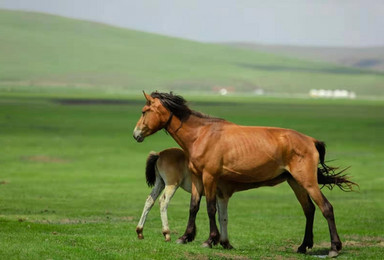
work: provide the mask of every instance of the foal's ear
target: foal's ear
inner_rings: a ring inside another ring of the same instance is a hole
[[[146,91],[143,91],[143,93],[147,101],[147,104],[150,105],[153,101],[154,99],[149,95],[144,92]]]

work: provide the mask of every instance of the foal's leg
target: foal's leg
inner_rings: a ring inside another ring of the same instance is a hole
[[[149,195],[146,200],[142,214],[138,224],[136,228],[136,231],[139,239],[143,239],[144,238],[143,233],[143,228],[148,214],[155,202],[161,192],[164,188],[164,183],[162,179],[157,175],[154,187]]]
[[[185,244],[185,243],[193,241],[195,237],[196,233],[196,228],[195,221],[197,213],[199,210],[201,198],[203,191],[203,189],[201,181],[193,174],[192,173],[191,178],[192,182],[191,193],[190,207],[189,216],[187,227],[185,232],[176,242],[180,244]]]
[[[233,248],[231,244],[229,242],[227,229],[228,219],[227,209],[229,198],[220,198],[220,195],[217,199],[218,218],[220,225],[220,244],[226,249],[231,249]]]
[[[306,225],[304,239],[302,243],[298,249],[297,252],[301,253],[305,253],[307,248],[309,249],[313,247],[313,223],[314,219],[315,207],[308,194],[305,189],[296,182],[293,178],[289,178],[288,181],[303,209],[306,219]]]
[[[216,222],[215,216],[216,212],[216,191],[217,185],[216,181],[212,176],[207,173],[206,172],[203,176],[204,193],[205,193],[207,205],[207,210],[209,219],[210,227],[210,234],[208,239],[204,242],[202,246],[205,247],[212,247],[212,244],[215,245],[219,242],[220,238],[220,234],[217,227]]]
[[[295,179],[307,192],[312,199],[317,205],[320,209],[323,215],[327,219],[330,234],[331,242],[331,249],[329,253],[329,257],[334,257],[338,255],[338,251],[342,249],[342,244],[338,235],[335,222],[333,208],[330,203],[322,193],[317,182],[317,160],[315,161],[299,162],[291,167],[291,174]]]
[[[162,232],[165,238],[165,241],[170,241],[171,239],[170,235],[170,231],[168,223],[167,211],[168,205],[171,199],[176,191],[178,187],[177,185],[166,185],[163,193],[159,200],[160,204],[160,209],[162,224]]]

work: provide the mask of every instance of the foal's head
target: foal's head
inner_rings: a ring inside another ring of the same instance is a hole
[[[188,117],[192,112],[186,105],[186,101],[180,96],[174,95],[172,93],[165,93],[153,92],[150,96],[144,92],[144,95],[146,99],[146,105],[142,109],[142,115],[137,123],[133,133],[134,138],[139,142],[143,141],[145,137],[153,134],[159,130],[164,128],[166,129],[170,123],[174,115],[182,121]]]

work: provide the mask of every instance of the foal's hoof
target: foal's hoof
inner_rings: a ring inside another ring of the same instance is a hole
[[[138,239],[144,239],[143,232],[143,228],[137,227],[136,228],[136,232],[138,236]]]
[[[185,240],[181,238],[180,238],[176,240],[176,243],[179,244],[186,244],[187,243],[186,240]]]
[[[330,258],[334,258],[338,256],[340,254],[336,251],[334,250],[330,250],[332,251],[329,251],[328,257]]]
[[[170,231],[163,231],[164,239],[165,237],[165,242],[167,242],[171,241]]]
[[[212,248],[212,245],[210,243],[206,242],[205,241],[202,245],[203,248]]]

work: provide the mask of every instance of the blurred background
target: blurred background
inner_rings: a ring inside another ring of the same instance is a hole
[[[382,98],[384,94],[384,3],[380,0],[348,0],[336,1],[300,0],[278,1],[246,0],[238,1],[200,0],[166,1],[145,0],[137,1],[115,0],[68,0],[62,1],[40,0],[0,0],[0,91],[53,92],[127,94],[141,90],[173,90],[180,93],[231,94],[341,98]]]
[[[229,204],[229,231],[231,243],[236,249],[229,251],[218,248],[210,250],[199,247],[208,236],[208,220],[203,199],[197,219],[198,233],[195,241],[185,246],[163,242],[158,202],[148,216],[143,241],[137,239],[135,229],[150,190],[145,183],[145,164],[149,151],[159,151],[178,145],[164,131],[160,131],[139,144],[131,136],[145,101],[141,91],[173,91],[187,99],[192,109],[243,125],[273,126],[294,129],[327,143],[327,163],[343,168],[353,166],[346,171],[360,186],[360,192],[345,193],[339,190],[322,190],[334,207],[341,238],[345,246],[339,258],[348,259],[382,259],[384,240],[384,177],[384,0],[174,0],[108,0],[0,0],[0,259],[308,259],[308,255],[299,255],[295,253],[302,240],[305,217],[288,184],[235,193]],[[178,190],[167,209],[173,242],[183,234],[188,219],[190,195]],[[330,246],[327,223],[318,209],[314,228],[315,246],[308,254],[325,257]]]

